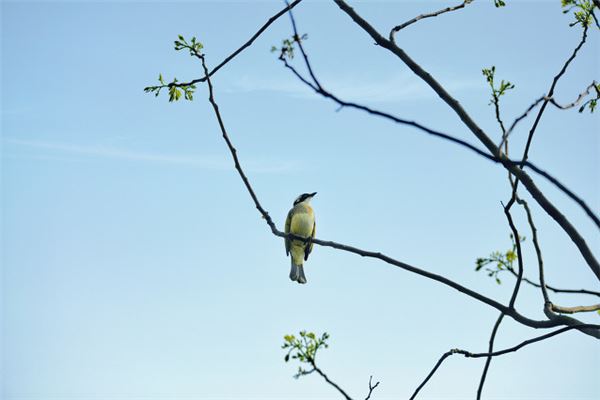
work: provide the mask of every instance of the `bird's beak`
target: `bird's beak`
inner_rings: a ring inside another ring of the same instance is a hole
[[[310,196],[311,198],[315,196],[317,193],[318,192],[314,192],[310,194]]]

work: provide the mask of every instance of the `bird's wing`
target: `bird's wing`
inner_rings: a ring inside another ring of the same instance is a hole
[[[292,217],[292,211],[291,209],[288,213],[285,224],[285,233],[288,234],[290,233],[290,229]],[[290,239],[286,237],[285,240],[286,255],[289,255],[291,244],[291,243]]]
[[[313,229],[311,235],[311,239],[305,248],[305,255],[304,260],[306,261],[313,248],[313,244],[312,239],[314,239],[316,234],[316,222],[314,222],[313,225]]]

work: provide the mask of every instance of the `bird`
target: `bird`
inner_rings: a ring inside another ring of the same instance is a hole
[[[312,240],[315,236],[316,230],[316,226],[314,212],[310,204],[311,199],[318,193],[315,192],[311,193],[304,193],[297,197],[293,203],[293,207],[288,213],[285,225],[285,234],[292,234],[309,239],[308,241],[294,240],[286,237],[285,241],[286,255],[291,255],[291,268],[289,276],[292,281],[296,281],[300,284],[304,284],[307,282],[303,268],[303,264],[307,259],[312,250],[313,246]]]

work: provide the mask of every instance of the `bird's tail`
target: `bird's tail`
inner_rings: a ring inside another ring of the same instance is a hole
[[[301,284],[305,284],[307,281],[304,273],[303,266],[302,264],[295,264],[292,257],[290,274],[289,276],[292,281],[296,281]]]
[[[294,257],[290,257],[291,259],[291,268],[290,272],[289,277],[292,281],[297,281],[299,276],[299,267],[294,263],[293,258]]]
[[[301,284],[305,284],[307,282],[302,265],[298,266],[298,275],[297,282]]]

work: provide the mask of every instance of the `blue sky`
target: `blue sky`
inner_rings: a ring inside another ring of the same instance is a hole
[[[314,375],[294,381],[296,366],[283,363],[282,336],[303,329],[331,333],[331,347],[320,355],[320,365],[337,382],[358,398],[366,393],[369,374],[381,382],[374,399],[405,398],[413,391],[443,352],[455,347],[484,352],[497,312],[449,288],[382,263],[317,246],[306,266],[308,285],[301,286],[288,281],[289,263],[281,240],[271,235],[240,181],[218,129],[204,86],[200,86],[193,102],[168,103],[142,92],[159,74],[184,80],[201,76],[197,61],[171,48],[178,34],[202,40],[209,65],[217,65],[283,5],[279,2],[2,2],[2,353],[1,392],[4,399],[263,399],[338,398],[337,393]],[[509,231],[500,203],[511,196],[504,170],[469,152],[411,129],[338,107],[314,95],[296,81],[268,50],[292,32],[288,18],[281,18],[247,50],[214,76],[215,93],[232,140],[257,194],[280,228],[295,196],[303,192],[318,191],[314,201],[319,237],[378,251],[449,278],[506,303],[513,283],[507,276],[501,286],[474,270],[475,258],[510,247]],[[559,1],[511,1],[501,10],[482,0],[460,11],[416,24],[398,34],[398,42],[454,95],[488,133],[500,139],[481,69],[495,64],[498,77],[516,83],[516,89],[502,99],[505,118],[511,120],[542,94],[580,39],[580,29],[567,27],[572,17],[562,14]],[[441,100],[394,57],[379,48],[332,3],[312,1],[295,8],[300,32],[310,35],[305,45],[322,83],[342,98],[359,101],[475,143],[475,139]],[[589,399],[600,397],[600,351],[592,338],[571,332],[493,360],[485,391],[488,398]],[[534,140],[530,159],[563,181],[597,211],[600,206],[599,115],[552,109],[547,111]],[[547,282],[556,286],[599,290],[598,283],[564,233],[531,199],[546,263]],[[448,359],[422,393],[422,398],[473,398],[484,361],[455,357]],[[568,104],[598,75],[600,54],[597,29],[556,89],[557,100]],[[446,2],[352,2],[358,11],[384,33],[401,21],[449,3]],[[576,225],[596,253],[600,243],[598,231],[575,204],[539,177],[539,185]],[[505,319],[496,342],[499,347],[509,346],[540,333]],[[524,286],[516,305],[529,317],[543,319],[541,293]],[[510,140],[515,155],[520,154],[531,118],[522,124]],[[528,239],[524,257],[527,277],[537,278],[534,254]],[[597,302],[595,298],[551,295],[562,306]],[[521,232],[530,237],[522,211],[514,213]],[[597,314],[580,317],[598,323]]]

